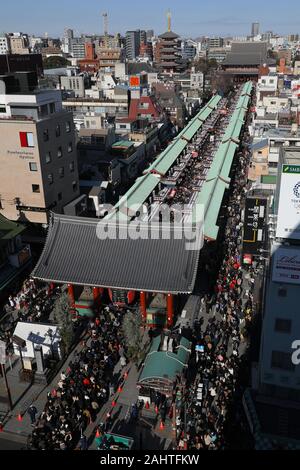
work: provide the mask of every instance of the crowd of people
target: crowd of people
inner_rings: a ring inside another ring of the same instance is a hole
[[[31,437],[31,448],[39,450],[65,450],[74,448],[77,443],[84,440],[84,432],[90,424],[95,422],[97,416],[103,405],[114,391],[114,382],[113,371],[120,358],[125,358],[125,352],[120,325],[124,314],[123,309],[111,306],[103,308],[89,324],[88,328],[89,338],[81,351],[76,353],[69,364],[68,369],[62,373],[57,388],[48,393],[47,403],[36,424]]]
[[[214,292],[210,295],[206,295],[202,300],[202,307],[208,317],[207,326],[202,329],[202,322],[195,326],[195,353],[194,358],[196,374],[191,385],[187,388],[177,416],[177,444],[179,449],[223,449],[227,447],[225,428],[229,410],[238,393],[242,393],[239,381],[239,373],[247,351],[246,345],[240,345],[246,341],[247,330],[253,318],[254,306],[253,292],[254,288],[254,268],[250,267],[245,277],[245,270],[241,265],[241,256],[242,232],[241,213],[247,189],[247,171],[250,155],[246,147],[239,155],[235,178],[227,208],[226,221],[223,246],[220,246],[221,267],[218,271]]]
[[[49,316],[53,309],[56,300],[61,292],[61,288],[58,286],[54,288],[53,286],[42,283],[30,278],[25,280],[19,292],[14,295],[10,295],[7,302],[3,308],[3,316],[0,325],[0,338],[5,341],[7,346],[7,353],[9,354],[13,352],[12,336],[17,322],[21,322],[40,323],[49,320]]]

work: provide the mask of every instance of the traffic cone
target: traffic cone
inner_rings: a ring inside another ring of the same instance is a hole
[[[150,402],[146,401],[145,408],[148,409],[150,408],[149,403]]]
[[[126,371],[124,374],[124,379],[127,380],[128,376],[128,372]]]
[[[159,428],[160,430],[164,430],[165,427],[163,421],[161,421],[160,424]]]
[[[112,407],[115,407],[116,406],[116,402],[114,399],[112,402]]]
[[[99,429],[97,429],[96,434],[96,438],[99,438],[100,437],[100,433]]]
[[[156,414],[158,414],[159,410],[158,411],[158,407],[156,404],[155,409]]]
[[[21,414],[20,414],[17,416],[17,419],[20,423],[21,421],[22,423],[23,419]]]
[[[118,389],[118,393],[121,393],[123,390],[121,386],[119,386]]]

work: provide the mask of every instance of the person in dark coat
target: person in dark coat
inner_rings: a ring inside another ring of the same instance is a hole
[[[31,404],[27,411],[30,417],[31,421],[31,425],[33,425],[34,426],[36,422],[36,416],[38,412],[36,407],[32,404]]]

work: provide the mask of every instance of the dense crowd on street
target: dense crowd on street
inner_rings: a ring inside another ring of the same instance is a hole
[[[8,353],[13,350],[12,337],[17,322],[22,322],[39,323],[48,321],[50,315],[53,309],[56,300],[61,292],[61,288],[58,286],[54,288],[50,285],[36,281],[30,278],[25,280],[19,292],[14,295],[10,295],[7,302],[3,308],[2,317],[0,325],[0,335],[2,340],[6,341]]]
[[[177,432],[178,440],[177,444],[179,449],[223,449],[227,447],[225,435],[226,420],[230,407],[239,391],[239,374],[246,348],[241,343],[246,341],[247,330],[251,323],[253,315],[254,268],[248,267],[248,274],[249,281],[245,281],[244,270],[241,266],[242,225],[241,220],[241,213],[246,192],[247,176],[247,169],[249,162],[249,151],[245,148],[239,155],[235,181],[227,208],[225,234],[223,245],[220,251],[221,266],[218,272],[214,293],[205,296],[202,300],[203,309],[209,317],[206,328],[199,324],[195,331],[196,352],[194,357],[195,367],[197,374],[191,386],[186,388],[186,392],[181,404],[177,419]]]
[[[80,352],[75,353],[66,371],[61,373],[57,388],[48,393],[47,403],[36,424],[32,434],[31,445],[32,449],[59,450],[73,449],[77,442],[84,440],[84,432],[89,425],[95,422],[97,416],[103,405],[108,399],[113,390],[113,371],[120,358],[124,361],[125,356],[120,325],[124,314],[122,309],[115,307],[104,307],[98,315],[89,323],[88,330],[89,337]]]

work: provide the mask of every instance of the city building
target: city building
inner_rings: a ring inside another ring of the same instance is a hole
[[[74,32],[72,29],[68,28],[66,28],[64,32],[64,35],[62,41],[62,49],[65,54],[69,54],[71,53],[72,45],[72,39],[74,39]]]
[[[213,37],[208,39],[208,48],[210,49],[223,48],[224,46],[224,38],[220,37]]]
[[[175,33],[171,31],[167,31],[165,34],[159,35],[159,39],[156,45],[155,54],[155,61],[156,65],[161,73],[167,75],[172,75],[175,73],[179,73],[182,69],[181,55],[180,51],[181,51],[179,36]]]
[[[43,74],[43,63],[41,54],[9,54],[5,55],[0,55],[0,75],[17,72],[29,72],[34,71],[40,78]]]
[[[140,55],[140,48],[141,42],[146,43],[147,41],[146,36],[146,32],[144,31],[136,30],[134,31],[127,31],[125,35],[125,44],[126,58],[129,60],[133,60]]]
[[[223,63],[227,56],[227,50],[223,48],[210,48],[207,53],[207,56],[208,60],[214,60],[218,63]]]
[[[85,45],[86,41],[85,38],[81,37],[79,38],[74,38],[70,39],[70,52],[73,58],[78,59],[84,59],[86,54],[86,50]]]
[[[74,93],[74,97],[84,97],[85,95],[85,88],[86,78],[82,75],[79,75],[75,76],[61,76],[60,81],[62,91],[63,90],[69,91],[73,91]]]
[[[0,55],[7,54],[10,52],[10,46],[9,41],[7,35],[5,35],[0,37]]]
[[[9,43],[9,49],[12,55],[13,54],[30,54],[29,39],[27,34],[19,33],[11,33],[7,35],[7,36]]]
[[[258,22],[254,22],[253,24],[252,22],[251,32],[251,36],[254,37],[258,36],[260,32],[260,23]]]
[[[0,299],[1,301],[10,294],[13,285],[22,272],[30,267],[32,258],[31,255],[31,250],[29,245],[22,242],[22,235],[26,229],[25,225],[13,222],[7,219],[0,214]]]
[[[47,225],[50,210],[62,213],[65,205],[69,203],[79,195],[78,177],[74,127],[72,113],[63,110],[60,91],[52,90],[39,90],[35,91],[34,74],[18,74],[3,76],[0,82],[0,101],[1,105],[0,126],[0,134],[2,143],[0,157],[0,214],[11,220],[23,220]]]
[[[258,80],[260,73],[260,67],[267,65],[271,65],[276,63],[276,60],[268,58],[268,46],[266,42],[258,42],[245,41],[241,42],[232,42],[231,50],[222,64],[223,74],[231,78],[236,82],[243,82],[249,80],[259,81]]]
[[[195,42],[190,40],[185,40],[181,41],[181,57],[189,61],[193,61],[195,59],[197,52],[197,50]]]
[[[283,446],[287,448],[300,448],[299,428],[300,408],[300,365],[294,360],[293,355],[295,351],[294,342],[299,340],[300,320],[297,307],[300,290],[299,250],[300,230],[299,204],[300,196],[298,188],[300,169],[300,152],[298,147],[285,148],[281,149],[279,174],[275,195],[275,204],[270,205],[269,211],[271,248],[269,265],[268,251],[262,254],[268,265],[265,286],[265,299],[259,361],[252,366],[252,389],[245,394],[244,403],[257,448],[263,443],[265,449],[271,448],[275,441],[278,446]]]
[[[116,65],[124,60],[124,49],[119,47],[115,47],[115,48],[112,47],[108,48],[100,47],[97,51],[97,56],[99,63],[99,70],[102,71],[106,70],[106,69],[114,73]]]

